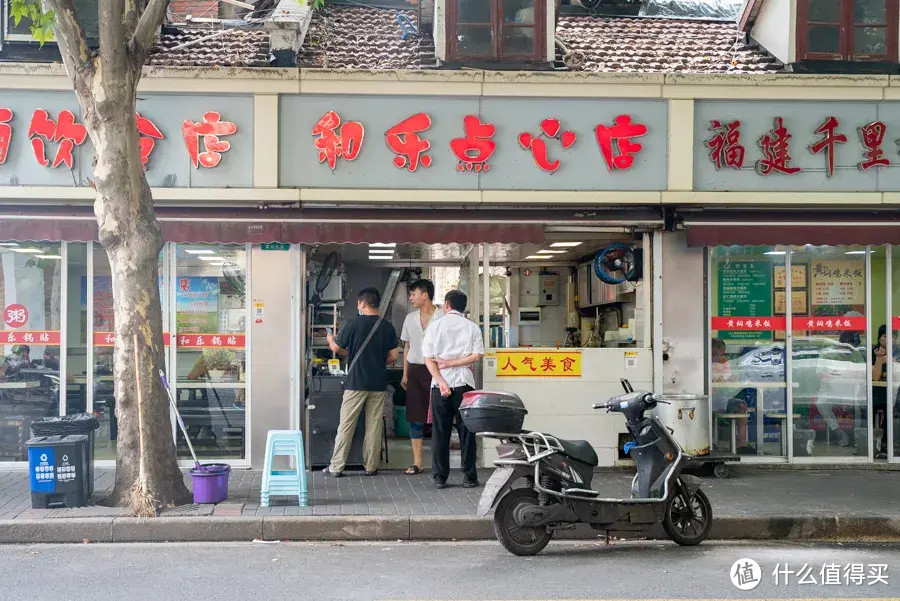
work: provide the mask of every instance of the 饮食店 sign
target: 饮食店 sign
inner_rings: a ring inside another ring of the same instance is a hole
[[[155,187],[253,187],[253,97],[249,95],[199,95],[141,94],[137,100],[136,128],[139,135],[139,149],[149,184]],[[93,148],[72,92],[6,90],[0,99],[0,186],[88,186],[93,176]]]

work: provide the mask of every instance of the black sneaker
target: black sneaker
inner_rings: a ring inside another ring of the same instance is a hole
[[[341,472],[333,472],[330,470],[330,466],[326,467],[321,471],[327,476],[331,476],[337,478],[343,477],[345,473]]]
[[[445,489],[449,486],[448,485],[446,481],[435,480],[434,483],[436,489]]]
[[[479,481],[475,478],[465,478],[462,484],[463,488],[476,488],[480,486]]]

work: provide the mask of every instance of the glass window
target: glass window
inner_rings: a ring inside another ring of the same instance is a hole
[[[872,406],[874,455],[877,460],[887,459],[891,438],[895,445],[894,456],[898,455],[896,447],[898,422],[896,401],[900,387],[900,295],[900,249],[884,247],[871,248],[872,282],[872,306],[870,324],[871,338],[869,342],[871,350],[870,362],[872,371]],[[894,400],[895,406],[891,407],[890,400]],[[887,259],[890,250],[891,260]],[[895,419],[888,419],[893,414]]]
[[[805,269],[808,294],[804,295],[806,313],[797,312],[794,319],[792,375],[795,387],[793,391],[794,427],[794,450],[796,456],[809,455],[825,458],[858,456],[867,456],[867,407],[868,391],[866,373],[870,351],[865,339],[867,322],[865,249],[861,247],[806,247],[795,247],[791,256],[793,267]]]
[[[88,269],[88,262],[87,258],[88,244],[71,242],[67,246],[67,306],[66,329],[66,370],[67,374],[66,413],[71,414],[90,412],[86,387],[87,377],[87,333],[86,280]]]
[[[241,458],[245,456],[246,410],[246,273],[248,257],[244,245],[177,245],[175,281],[177,402],[196,452],[204,457]],[[190,454],[180,431],[176,433],[178,456],[189,458]]]
[[[92,409],[94,414],[100,421],[100,428],[95,437],[95,459],[115,460],[118,426],[115,412],[116,404],[114,394],[114,368],[115,322],[112,287],[112,278],[108,256],[104,248],[95,242],[93,249],[92,307],[93,395]],[[163,249],[159,259],[159,281],[161,305],[163,313],[163,330],[167,330],[164,276],[166,272]],[[86,276],[82,284],[86,300],[88,287]]]
[[[59,367],[61,298],[62,294],[62,259],[60,243],[20,243],[11,242],[0,244],[0,297],[2,301],[3,321],[0,325],[0,351],[3,357],[0,367],[0,461],[27,461],[25,443],[30,436],[30,425],[37,418],[60,415]]]
[[[786,455],[786,441],[783,437],[786,421],[785,327],[784,322],[785,251],[769,247],[750,247],[735,246],[710,248],[710,300],[711,304],[710,349],[710,382],[714,443],[718,450],[743,454],[781,456]]]
[[[886,4],[885,0],[854,0],[854,21],[858,24],[886,24]]]
[[[809,5],[809,13],[808,20],[811,22],[822,22],[839,23],[841,18],[841,0],[810,0]]]
[[[535,21],[535,0],[503,0],[502,16],[504,24],[527,25],[534,25]]]
[[[534,28],[526,27],[509,27],[503,29],[502,49],[504,56],[532,56],[535,51],[535,32]]]
[[[885,55],[887,51],[886,44],[886,39],[887,29],[884,27],[856,27],[854,37],[854,55],[864,56],[873,55]]]
[[[812,53],[819,53],[840,54],[840,28],[831,26],[809,26],[809,34],[808,51]]]
[[[491,23],[491,3],[484,0],[458,0],[458,23]]]
[[[468,57],[484,57],[489,58],[493,56],[493,37],[491,28],[487,26],[460,25],[457,29],[457,52],[459,56]]]

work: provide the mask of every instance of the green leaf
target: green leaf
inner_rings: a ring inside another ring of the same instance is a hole
[[[10,13],[14,20],[14,23],[17,27],[23,18],[28,16],[29,8],[26,0],[12,0],[9,7]]]

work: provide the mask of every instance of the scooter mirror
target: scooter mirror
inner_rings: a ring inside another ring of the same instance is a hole
[[[621,378],[620,381],[623,387],[625,392],[628,393],[634,392],[634,390],[628,379],[625,378]]]

